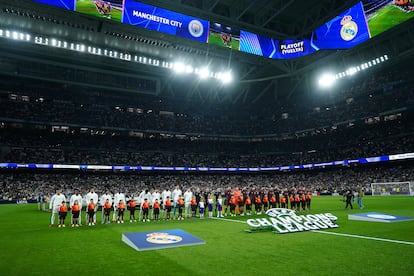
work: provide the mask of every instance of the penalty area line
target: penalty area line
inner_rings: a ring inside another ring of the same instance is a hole
[[[341,236],[355,238],[363,239],[380,241],[387,242],[403,244],[410,245],[414,245],[414,242],[396,240],[380,238],[365,236],[350,234],[341,233],[324,231],[316,230],[311,230],[310,232],[320,233],[325,234]],[[243,221],[230,219],[222,218],[217,218],[213,217],[212,219],[225,221],[243,223],[245,224],[247,222]]]
[[[312,230],[311,232],[334,235],[341,236],[356,238],[363,239],[381,241],[395,243],[411,245],[414,245],[414,242],[403,241],[397,240],[388,239],[365,236],[362,236],[358,235],[348,234],[333,232],[322,231],[316,230]]]

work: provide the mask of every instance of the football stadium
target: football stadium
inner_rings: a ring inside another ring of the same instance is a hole
[[[414,2],[407,0],[319,1],[161,0],[15,0],[0,2],[0,265],[1,275],[197,275],[413,275],[414,265],[414,70]]]

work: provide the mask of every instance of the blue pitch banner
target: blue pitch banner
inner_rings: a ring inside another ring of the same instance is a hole
[[[378,222],[382,222],[389,223],[405,221],[414,220],[414,218],[402,216],[386,214],[375,212],[370,212],[368,213],[364,213],[348,215],[348,220],[357,220],[361,221]]]
[[[164,230],[158,231],[144,232],[126,233],[122,234],[122,241],[131,247],[138,251],[147,250],[152,250],[169,248],[176,247],[196,245],[201,244],[205,244],[205,241],[186,232],[180,229],[174,229],[172,230]]]
[[[133,1],[134,0],[125,0],[124,5],[124,10],[122,22],[127,24],[161,32],[203,42],[207,42],[209,31],[209,23],[208,21],[197,18],[174,12],[153,6]]]
[[[33,0],[36,2],[43,3],[49,5],[55,6],[60,8],[69,10],[74,11],[75,9],[75,1],[77,0]]]

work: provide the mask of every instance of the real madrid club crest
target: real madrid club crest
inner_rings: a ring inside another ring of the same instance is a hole
[[[182,237],[174,235],[170,235],[167,233],[159,232],[155,232],[153,233],[147,234],[147,236],[146,241],[151,243],[160,244],[168,244],[177,243],[181,241],[182,241]]]
[[[356,22],[352,21],[352,16],[348,15],[346,16],[344,16],[340,23],[342,26],[340,31],[340,35],[343,40],[348,41],[349,41],[355,38],[358,32],[358,24],[357,26]]]

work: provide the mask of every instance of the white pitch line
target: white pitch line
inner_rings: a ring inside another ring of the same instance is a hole
[[[356,238],[371,240],[381,241],[395,243],[410,245],[414,245],[414,242],[403,241],[397,240],[388,239],[372,237],[349,234],[333,232],[322,231],[316,230],[312,230],[311,232],[334,235],[341,236]],[[213,219],[227,221],[232,222],[247,223],[244,221],[236,220],[221,218],[213,218]]]
[[[334,235],[341,236],[357,238],[364,239],[380,241],[388,242],[397,243],[401,244],[414,245],[414,242],[403,241],[397,240],[388,239],[365,236],[362,236],[358,235],[348,234],[333,232],[322,231],[316,230],[312,230],[312,232],[316,232],[318,233]]]
[[[246,224],[246,222],[244,221],[229,219],[224,218],[220,218],[212,217],[212,219],[227,221],[233,222],[237,222]]]

